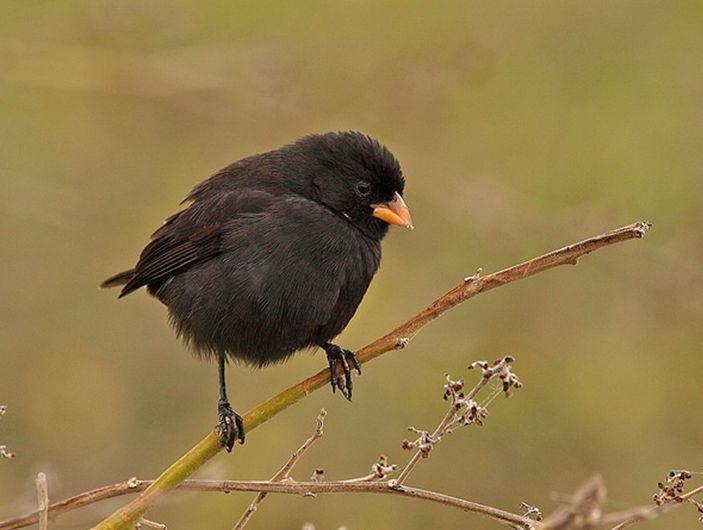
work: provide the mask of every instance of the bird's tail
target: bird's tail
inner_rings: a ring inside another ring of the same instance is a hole
[[[100,284],[100,288],[110,288],[119,286],[127,284],[131,280],[134,275],[134,268],[126,271],[119,273],[107,279]]]

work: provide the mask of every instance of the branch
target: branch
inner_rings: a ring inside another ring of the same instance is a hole
[[[593,515],[579,520],[571,519],[571,528],[591,528],[605,526],[615,530],[620,530],[638,522],[652,519],[684,503],[671,503],[658,506],[642,506],[619,512],[608,513],[598,517],[597,512],[590,509],[600,498],[603,487],[600,476],[594,476],[573,495],[566,513],[560,508],[543,523],[492,507],[426,490],[397,485],[397,481],[364,481],[292,482],[207,480],[185,480],[177,486],[177,490],[228,493],[235,491],[277,493],[307,496],[313,494],[336,493],[375,493],[392,494],[430,501],[486,516],[504,524],[539,530],[552,530],[563,527],[564,515],[570,516],[575,513]],[[144,491],[156,481],[132,478],[127,481],[106,486],[82,493],[50,505],[48,511],[52,519],[63,513],[105,500]],[[38,510],[16,518],[0,522],[0,530],[14,530],[37,524],[38,520]],[[703,485],[683,495],[684,500],[689,500],[703,492]]]
[[[483,292],[539,273],[564,264],[576,264],[581,257],[601,248],[628,240],[643,237],[651,225],[646,222],[638,222],[585,240],[489,275],[481,277],[477,275],[468,278],[400,326],[357,352],[359,363],[365,363],[391,350],[402,348],[422,328],[430,322],[461,303]],[[175,488],[222,449],[217,432],[211,432],[159,476],[141,495],[100,523],[94,530],[124,530],[133,528],[136,523],[155,503],[165,493]],[[249,432],[310,393],[326,385],[330,376],[326,369],[287,389],[251,410],[244,417],[245,430]]]
[[[234,491],[249,492],[277,493],[304,496],[316,494],[347,493],[377,493],[402,496],[429,501],[457,508],[467,512],[478,513],[505,524],[531,529],[537,523],[531,519],[499,509],[444,494],[417,488],[397,485],[394,481],[369,481],[359,482],[337,481],[294,481],[290,482],[272,481],[189,480],[181,482],[176,488],[180,490],[192,491],[229,493]],[[133,479],[89,491],[50,505],[49,510],[52,518],[64,512],[82,507],[99,501],[130,494],[144,492],[157,481]],[[36,524],[39,518],[36,511],[24,516],[1,523],[0,530],[14,530]]]

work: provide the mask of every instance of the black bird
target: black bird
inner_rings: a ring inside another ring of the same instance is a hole
[[[307,136],[281,148],[236,161],[196,186],[183,202],[190,205],[172,216],[153,234],[134,268],[104,280],[102,287],[123,286],[120,298],[146,285],[147,291],[167,306],[175,331],[201,357],[218,359],[220,395],[218,413],[222,444],[231,452],[235,440],[244,441],[242,419],[229,405],[225,384],[225,362],[229,357],[257,367],[286,360],[296,351],[317,345],[326,351],[333,389],[352,399],[351,366],[361,373],[355,353],[329,342],[346,327],[360,303],[381,261],[380,243],[391,224],[412,228],[410,214],[403,200],[404,179],[398,160],[380,142],[360,132],[336,132]],[[336,376],[337,363],[343,367],[344,379]]]

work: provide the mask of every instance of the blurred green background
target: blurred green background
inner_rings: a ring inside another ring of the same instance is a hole
[[[310,132],[356,128],[380,138],[402,160],[416,231],[394,230],[385,241],[383,266],[341,343],[354,349],[387,331],[480,266],[489,272],[581,238],[645,218],[656,226],[643,242],[629,242],[583,259],[578,268],[562,268],[478,297],[428,327],[405,349],[370,364],[356,384],[353,405],[323,390],[258,429],[231,455],[219,455],[199,476],[267,479],[310,432],[320,407],[329,409],[326,437],[299,466],[295,476],[306,479],[315,467],[323,467],[329,479],[363,475],[381,452],[402,463],[405,426],[431,427],[443,415],[443,373],[466,378],[469,361],[512,353],[525,386],[511,401],[495,400],[486,427],[457,431],[417,471],[414,484],[516,511],[523,500],[551,511],[550,491],[570,492],[593,472],[602,472],[609,489],[608,511],[648,502],[669,468],[703,469],[701,403],[703,288],[702,184],[703,148],[703,4],[699,2],[394,2],[48,1],[4,0],[0,6],[0,402],[10,407],[0,422],[0,439],[18,458],[0,461],[0,518],[35,507],[34,473],[46,471],[53,500],[132,476],[151,478],[207,432],[215,421],[216,369],[189,356],[168,327],[165,308],[142,292],[120,301],[96,285],[108,275],[131,266],[149,235],[197,182],[235,159],[274,147]],[[253,529],[298,529],[309,520],[319,529],[495,528],[473,515],[425,503],[369,496],[271,497],[249,525]],[[178,494],[150,516],[174,529],[230,529],[253,495]],[[320,352],[260,372],[237,366],[230,374],[235,408],[241,412],[324,366]],[[52,528],[86,528],[125,501],[125,497],[63,516]],[[685,507],[642,528],[697,528],[693,508]]]

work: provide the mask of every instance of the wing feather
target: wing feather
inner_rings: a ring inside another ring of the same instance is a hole
[[[199,263],[209,260],[222,253],[222,243],[224,225],[242,215],[258,212],[270,205],[272,197],[259,191],[244,191],[226,193],[203,200],[196,200],[185,209],[169,217],[161,227],[153,233],[151,242],[144,248],[130,280],[126,283],[119,296],[122,297],[144,286],[157,285]]]

